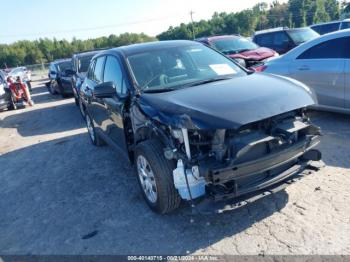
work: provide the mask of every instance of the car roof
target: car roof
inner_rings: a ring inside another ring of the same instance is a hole
[[[314,24],[309,27],[313,28],[312,27],[325,25],[338,23],[345,22],[350,22],[350,19],[345,19],[343,20],[338,20],[326,22],[315,24]]]
[[[110,49],[97,54],[97,56],[104,54],[115,53],[120,53],[125,56],[129,56],[135,54],[167,48],[195,45],[201,46],[203,45],[199,43],[194,41],[186,40],[171,40],[167,41],[159,41],[143,43],[134,44]]]
[[[52,62],[52,64],[60,64],[66,62],[71,62],[71,59],[69,58],[67,59],[58,59]]]
[[[257,30],[254,34],[254,36],[262,34],[272,33],[274,32],[278,32],[288,30],[290,29],[287,27],[278,27],[276,28],[267,29],[258,31]]]
[[[231,38],[229,39],[236,38],[243,38],[243,37],[239,35],[234,34],[232,35],[217,35],[205,37],[203,37],[195,39],[197,41],[210,41],[222,39],[226,39]]]
[[[80,58],[81,57],[94,55],[102,51],[107,50],[109,49],[107,48],[102,48],[104,49],[100,49],[92,50],[84,51],[73,54],[73,58],[74,57]]]

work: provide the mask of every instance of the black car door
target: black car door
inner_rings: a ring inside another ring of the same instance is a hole
[[[124,150],[127,150],[126,142],[124,132],[123,112],[125,99],[124,99],[128,93],[128,83],[125,72],[122,65],[119,60],[116,56],[108,55],[105,64],[103,82],[113,82],[116,88],[116,94],[112,97],[103,99],[109,117],[108,118],[105,125],[103,125],[103,130],[106,135],[110,138],[115,145]]]
[[[105,56],[100,56],[95,60],[93,71],[91,75],[88,79],[86,79],[84,88],[85,102],[87,105],[88,112],[93,120],[96,131],[102,132],[104,123],[108,117],[107,111],[105,109],[104,102],[102,98],[98,98],[93,95],[93,93],[95,86],[102,83],[103,79],[103,71],[105,60]]]

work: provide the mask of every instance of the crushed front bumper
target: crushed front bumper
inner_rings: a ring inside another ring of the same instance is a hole
[[[226,196],[228,199],[226,200],[216,201],[212,198],[208,197],[197,202],[195,210],[200,213],[206,214],[215,213],[221,213],[239,208],[246,205],[256,201],[264,197],[283,190],[288,186],[306,176],[314,173],[324,166],[324,163],[321,161],[306,161],[293,166],[279,175],[273,179],[265,182],[256,186],[254,191],[253,188],[251,188],[245,192],[240,192],[242,193],[239,197],[234,197],[234,195]]]

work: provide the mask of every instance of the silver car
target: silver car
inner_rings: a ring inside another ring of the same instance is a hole
[[[332,111],[350,113],[350,29],[328,34],[322,36],[305,43],[297,47],[286,54],[280,57],[272,59],[256,70],[290,77],[300,81],[313,89],[318,99],[318,103],[317,108]]]

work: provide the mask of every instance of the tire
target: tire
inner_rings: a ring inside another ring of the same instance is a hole
[[[50,94],[55,95],[57,94],[57,92],[54,87],[53,81],[52,80],[48,88],[50,93]]]
[[[163,146],[158,140],[148,140],[140,143],[135,150],[135,166],[139,184],[144,198],[149,207],[156,213],[164,214],[169,213],[178,208],[181,202],[181,199],[174,185],[172,172],[175,167],[174,162],[167,160],[163,153]],[[156,192],[156,199],[152,199],[152,194],[147,193],[151,186],[154,195],[154,187]],[[149,167],[142,168],[143,157],[146,160]],[[146,178],[145,172],[153,175],[154,182],[151,178]]]
[[[105,145],[105,142],[101,139],[97,133],[92,120],[89,114],[85,114],[85,118],[88,131],[89,136],[91,141],[93,145],[97,146],[101,146]]]
[[[61,97],[63,98],[67,98],[69,96],[67,94],[62,91],[61,92]]]
[[[17,107],[12,98],[11,99],[9,102],[8,107],[7,105],[7,110],[11,111],[12,110],[16,110],[17,108]]]
[[[73,93],[76,106],[79,107],[79,100],[75,94],[76,93]]]
[[[61,83],[57,83],[59,91],[60,94],[62,98],[67,98],[68,96],[69,95],[65,93],[64,90],[64,89]]]
[[[85,112],[84,106],[81,100],[79,98],[78,103],[79,110],[83,118],[85,119],[86,115],[86,110]]]
[[[6,98],[8,101],[7,110],[16,110],[17,108],[15,101],[12,95],[11,91],[8,90],[4,92],[6,92]]]

